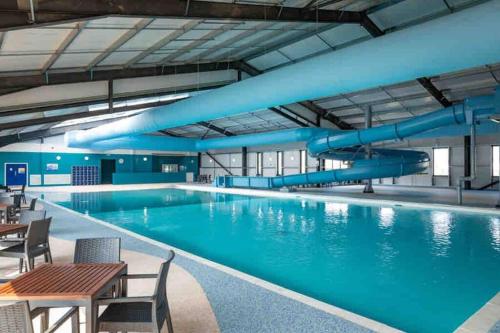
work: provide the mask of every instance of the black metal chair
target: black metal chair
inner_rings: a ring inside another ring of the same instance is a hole
[[[166,283],[170,265],[175,255],[173,251],[169,251],[169,254],[165,262],[161,264],[159,274],[148,274],[126,275],[121,278],[124,280],[137,279],[156,278],[156,284],[153,296],[137,297],[123,297],[97,300],[97,306],[102,306],[107,305],[107,307],[99,317],[97,321],[97,326],[99,331],[117,332],[118,331],[126,332],[131,331],[159,333],[166,321],[169,333],[173,333],[172,323],[169,308],[166,290]]]
[[[91,238],[87,239],[76,239],[74,258],[74,263],[120,263],[120,253],[121,243],[120,238]]]
[[[23,262],[26,261],[27,271],[34,269],[34,260],[35,258],[43,255],[46,263],[52,263],[52,259],[49,242],[49,230],[52,217],[44,219],[30,222],[28,228],[25,239],[21,239],[23,243],[0,250],[0,257],[19,258],[19,272],[22,273],[23,266]]]
[[[0,333],[34,333],[32,319],[38,315],[37,310],[30,312],[29,303],[24,301],[1,306],[0,307]],[[54,332],[62,326],[68,319],[72,318],[72,332],[79,332],[79,326],[74,323],[78,323],[78,307],[73,307],[67,312],[49,328],[43,331],[45,333],[50,333]]]
[[[18,224],[24,224],[29,225],[33,221],[37,221],[42,220],[46,218],[46,210],[29,211],[31,210],[22,210],[17,220]],[[0,239],[0,247],[9,247],[19,245],[24,242],[24,238],[22,238],[22,235],[18,234],[17,237],[5,237]]]

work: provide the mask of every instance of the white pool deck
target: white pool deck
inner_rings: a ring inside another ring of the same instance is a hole
[[[479,191],[465,192],[464,205],[456,205],[456,192],[452,189],[411,188],[400,186],[374,186],[376,194],[362,194],[362,186],[355,186],[332,188],[307,188],[292,192],[267,191],[263,190],[235,189],[216,188],[205,184],[195,184],[177,183],[175,184],[152,184],[118,185],[39,187],[28,189],[32,192],[91,192],[135,190],[165,188],[177,188],[190,190],[209,191],[258,196],[290,198],[299,198],[315,200],[338,201],[372,205],[391,205],[422,208],[436,208],[459,211],[473,212],[500,215],[500,209],[495,208],[500,193],[491,191],[485,195]],[[230,268],[196,256],[181,250],[177,249],[180,254],[259,286],[348,320],[377,332],[396,332],[399,331],[386,325],[330,305],[281,287]],[[488,332],[500,319],[500,293],[456,330],[460,333]],[[119,229],[123,232],[158,245],[156,242],[104,222],[98,221],[112,228]]]

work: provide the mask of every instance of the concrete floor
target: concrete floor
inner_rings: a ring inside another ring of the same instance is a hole
[[[207,298],[202,288],[193,276],[180,266],[172,264],[168,275],[167,290],[173,323],[174,332],[194,333],[219,332],[217,321]],[[129,250],[122,250],[122,260],[128,264],[129,274],[140,274],[157,273],[162,260],[161,258]],[[73,261],[74,241],[62,240],[51,236],[50,241],[54,263],[68,263]],[[129,296],[151,295],[154,289],[154,279],[147,279],[138,281],[132,279],[129,283]],[[18,263],[17,259],[3,258],[0,262],[0,277],[15,278],[18,274]],[[58,317],[64,313],[65,309],[51,309],[50,314],[50,320],[51,324],[56,321]],[[83,324],[85,320],[84,310],[80,312],[81,332],[85,332]],[[57,332],[71,332],[70,323],[68,322]],[[35,328],[39,331],[38,320],[35,320]],[[35,264],[43,263],[40,258]]]

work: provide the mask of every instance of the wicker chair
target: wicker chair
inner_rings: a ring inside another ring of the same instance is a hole
[[[37,221],[45,219],[46,215],[46,210],[29,211],[31,210],[22,210],[17,221],[21,224],[25,224],[29,225],[29,223],[33,221]],[[7,237],[0,239],[0,247],[9,247],[22,244],[25,240],[19,237],[22,237],[19,234],[17,238],[11,238]]]
[[[23,239],[23,243],[0,250],[0,257],[19,258],[20,261],[19,268],[21,274],[23,266],[23,261],[26,260],[28,272],[34,268],[34,259],[42,255],[44,256],[46,262],[52,263],[52,258],[48,239],[50,223],[52,218],[46,218],[46,219],[30,222],[25,238]]]
[[[153,296],[139,297],[123,297],[97,300],[97,306],[108,306],[97,320],[97,326],[99,331],[103,331],[114,332],[119,331],[126,332],[130,331],[159,333],[166,321],[169,333],[173,333],[173,330],[166,291],[166,283],[170,264],[175,255],[173,251],[169,251],[168,259],[161,265],[159,274],[150,274],[126,275],[121,278],[125,280],[134,279],[156,278],[156,284]]]
[[[36,311],[30,313],[29,305],[28,302],[19,302],[11,304],[0,306],[0,333],[34,333],[32,318],[37,315]],[[54,332],[61,327],[63,323],[72,317],[72,332],[79,332],[78,322],[78,307],[73,307],[67,312],[55,323],[49,328],[43,331],[45,333],[50,333]]]
[[[74,263],[120,263],[120,238],[91,238],[87,239],[76,239],[74,258]]]

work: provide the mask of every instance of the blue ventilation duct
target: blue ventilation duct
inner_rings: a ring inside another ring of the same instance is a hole
[[[205,151],[213,149],[224,149],[247,146],[254,146],[306,141],[310,156],[317,158],[352,161],[352,168],[274,177],[250,177],[225,176],[216,178],[216,185],[225,187],[272,188],[299,185],[335,182],[376,178],[397,177],[422,172],[428,167],[429,157],[426,153],[408,150],[384,149],[372,148],[372,159],[366,160],[363,145],[389,140],[399,140],[435,130],[446,129],[451,125],[460,126],[469,126],[470,122],[485,118],[493,114],[500,101],[493,95],[468,98],[463,104],[459,104],[394,124],[353,131],[336,131],[317,128],[303,128],[272,132],[202,140],[189,138],[150,136],[142,136],[122,138],[100,141],[82,147],[101,150],[125,148],[179,151]]]
[[[415,26],[313,58],[275,70],[166,106],[158,107],[139,115],[84,131],[69,132],[66,136],[67,145],[72,147],[97,141],[127,136],[134,136],[159,130],[258,110],[270,107],[345,93],[412,80],[419,77],[427,77],[493,63],[500,62],[500,0],[493,0],[486,3]]]

